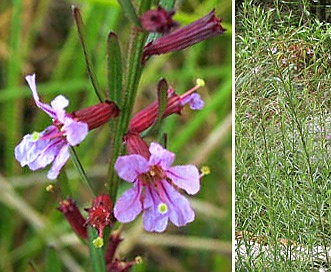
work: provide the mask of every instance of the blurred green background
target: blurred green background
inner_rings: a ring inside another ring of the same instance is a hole
[[[35,172],[20,167],[14,156],[14,148],[25,134],[43,130],[51,122],[46,114],[36,107],[23,76],[36,72],[38,89],[44,103],[49,103],[58,93],[70,98],[69,112],[91,105],[98,102],[87,76],[83,54],[71,14],[71,5],[75,4],[81,8],[87,32],[87,44],[91,54],[96,74],[102,89],[107,93],[106,38],[109,31],[114,30],[119,36],[122,52],[126,52],[131,26],[116,1],[102,0],[61,1],[57,0],[31,1],[15,0],[11,1],[1,0],[0,11],[0,216],[0,271],[90,271],[88,249],[74,234],[61,214],[56,210],[61,194],[61,186],[69,186],[80,208],[90,207],[92,201],[69,160],[63,171],[71,181],[67,184],[54,183],[54,192],[47,192],[45,188],[52,183],[45,178],[47,169]],[[197,78],[203,78],[207,85],[198,91],[206,102],[205,109],[199,112],[193,112],[185,108],[181,116],[171,116],[164,122],[163,131],[168,134],[168,149],[176,153],[176,164],[194,163],[199,167],[206,165],[210,167],[211,174],[202,178],[202,189],[196,197],[190,199],[196,212],[196,221],[179,230],[170,224],[165,234],[152,234],[142,231],[140,219],[124,226],[123,239],[119,255],[131,261],[138,255],[143,257],[143,263],[140,267],[141,271],[230,271],[231,267],[231,74],[231,56],[232,52],[231,37],[231,0],[218,0],[194,1],[177,1],[175,20],[185,25],[203,16],[215,7],[217,15],[223,19],[222,25],[227,29],[226,34],[210,39],[183,51],[151,58],[145,66],[134,111],[136,112],[155,100],[157,82],[162,77],[166,78],[180,95],[194,85]],[[90,133],[85,141],[76,149],[85,169],[100,193],[105,191],[104,182],[110,155],[109,142],[111,131],[105,126]]]

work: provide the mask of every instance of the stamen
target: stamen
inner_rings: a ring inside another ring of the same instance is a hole
[[[205,83],[203,79],[199,78],[196,81],[196,85],[192,88],[180,96],[182,100],[183,99],[184,99],[189,96],[196,91],[201,87],[205,86]]]
[[[201,172],[200,178],[201,177],[202,177],[206,175],[209,175],[210,173],[211,172],[209,167],[207,166],[203,166],[203,168],[202,166],[200,170]]]

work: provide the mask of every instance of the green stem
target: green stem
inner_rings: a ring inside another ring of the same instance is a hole
[[[109,176],[108,180],[110,197],[115,201],[119,182],[119,178],[114,170],[114,165],[117,159],[123,152],[123,147],[122,142],[124,134],[127,132],[129,123],[131,117],[133,106],[137,92],[142,70],[142,58],[143,48],[147,37],[147,33],[139,31],[136,27],[133,27],[131,35],[131,39],[129,45],[129,51],[127,55],[127,65],[124,89],[125,90],[123,103],[121,109],[121,113],[118,119],[116,132],[113,143],[112,150],[112,156],[109,168]],[[151,0],[140,1],[138,9],[140,14],[150,8]]]
[[[88,178],[84,169],[83,168],[82,164],[81,164],[76,152],[74,148],[72,147],[70,147],[70,152],[71,158],[73,162],[75,167],[80,175],[83,181],[93,196],[94,197],[96,197],[96,194],[89,179]]]

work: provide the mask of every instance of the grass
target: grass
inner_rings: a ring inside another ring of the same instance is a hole
[[[65,188],[71,191],[80,208],[90,207],[91,199],[70,161],[66,166],[64,174],[70,182],[54,182],[54,192],[48,192],[44,189],[51,182],[46,179],[46,170],[32,172],[26,168],[20,168],[14,157],[13,150],[24,134],[40,130],[50,124],[48,117],[35,107],[31,94],[24,80],[24,75],[36,72],[39,92],[44,102],[49,103],[57,94],[63,94],[70,99],[69,112],[98,102],[87,76],[83,55],[76,29],[72,23],[71,12],[69,1],[37,1],[36,6],[21,0],[4,2],[0,8],[0,65],[0,208],[1,212],[0,223],[0,271],[7,271],[81,271],[91,271],[87,246],[77,238],[56,208]],[[134,106],[134,113],[153,101],[158,80],[163,76],[180,94],[191,88],[198,77],[205,80],[207,86],[201,89],[201,94],[206,103],[206,110],[199,112],[183,111],[182,116],[173,116],[164,121],[162,130],[168,134],[168,149],[177,153],[175,161],[179,164],[196,163],[198,167],[209,165],[212,173],[202,179],[202,188],[197,197],[191,198],[196,214],[196,221],[181,230],[171,226],[165,234],[150,234],[142,231],[140,219],[124,226],[124,241],[120,250],[120,256],[131,260],[139,255],[144,259],[139,271],[187,271],[191,270],[210,271],[229,271],[231,266],[231,127],[229,120],[231,113],[231,1],[206,0],[202,1],[196,0],[179,4],[175,19],[184,25],[202,16],[215,7],[227,30],[227,34],[204,42],[181,52],[152,58],[145,67],[138,89],[139,94]],[[122,52],[126,49],[131,26],[123,15],[117,1],[102,1],[82,0],[76,2],[81,8],[86,28],[87,45],[91,53],[96,75],[102,90],[107,92],[107,79],[106,38],[109,30],[115,30],[120,40]],[[99,193],[104,192],[104,186],[110,154],[109,139],[112,135],[106,126],[89,134],[87,138],[76,150],[86,171]]]
[[[331,198],[330,191],[331,182],[330,175],[330,102],[331,76],[328,71],[331,61],[329,47],[331,40],[331,26],[312,18],[306,22],[300,22],[300,11],[295,6],[281,4],[277,1],[269,5],[259,5],[250,1],[245,1],[239,10],[236,19],[236,137],[235,143],[236,178],[236,228],[238,239],[236,266],[237,271],[309,271],[319,268],[331,268],[329,252],[331,244],[330,227],[331,220],[330,205]],[[304,248],[305,254],[296,257],[295,252],[296,247]],[[261,246],[256,257],[252,250],[256,241]],[[322,248],[320,254],[312,254],[318,245]],[[247,252],[241,255],[239,251],[240,246],[246,247]],[[324,254],[323,261],[317,259]]]

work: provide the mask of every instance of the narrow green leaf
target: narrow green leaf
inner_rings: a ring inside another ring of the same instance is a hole
[[[109,96],[110,100],[115,102],[117,105],[121,105],[122,92],[123,86],[122,63],[122,57],[119,43],[117,35],[113,32],[110,32],[108,36],[107,43],[107,51],[108,69],[108,73],[107,78],[108,76]]]
[[[118,0],[119,3],[125,15],[136,27],[140,27],[140,21],[134,8],[130,0]],[[142,0],[141,2],[143,2]]]
[[[104,257],[104,252],[103,247],[96,247],[95,244],[95,239],[99,238],[98,237],[96,230],[91,227],[88,227],[89,247],[91,259],[92,266],[93,272],[104,272],[106,271],[106,267]]]
[[[85,39],[85,29],[83,21],[81,15],[80,11],[77,7],[73,6],[72,9],[74,18],[77,28],[79,38],[83,51],[87,68],[87,71],[92,84],[96,94],[101,102],[105,99],[102,98],[106,96],[102,94],[93,69],[92,64],[88,51],[87,45]]]
[[[47,251],[46,262],[46,267],[45,271],[52,272],[62,272],[61,263],[59,259],[56,251],[53,247],[49,247]]]
[[[149,129],[145,135],[147,134],[151,134],[155,132],[160,128],[163,118],[162,118],[165,111],[167,105],[168,89],[168,85],[165,79],[161,79],[158,84],[157,90],[158,100],[158,112],[157,117],[154,123],[150,129]]]

